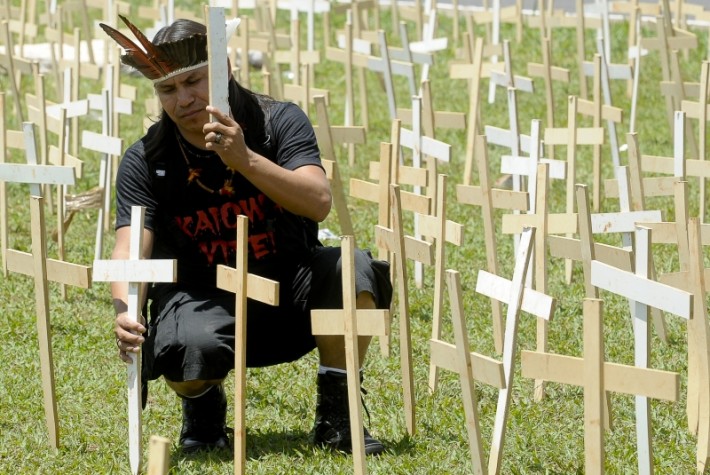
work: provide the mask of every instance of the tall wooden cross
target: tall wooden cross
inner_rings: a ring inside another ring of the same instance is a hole
[[[322,161],[331,185],[334,205],[337,213],[340,226],[341,234],[354,236],[354,231],[347,202],[344,186],[341,179],[334,144],[361,144],[365,143],[366,131],[363,126],[331,126],[325,96],[316,95],[314,99],[318,124],[314,128],[323,157]]]
[[[390,226],[377,225],[375,229],[378,248],[386,249],[393,256],[394,268],[394,275],[393,279],[396,283],[396,290],[399,310],[400,357],[403,385],[403,395],[405,411],[405,420],[408,432],[412,436],[415,432],[415,402],[412,351],[412,343],[409,318],[409,281],[406,263],[407,259],[424,264],[433,264],[433,251],[430,243],[405,235],[402,220],[402,203],[399,185],[391,184],[389,198]]]
[[[550,38],[542,38],[542,63],[528,63],[528,74],[535,78],[543,78],[546,101],[546,126],[550,128],[555,128],[555,120],[554,89],[554,85],[553,81],[558,81],[567,84],[569,80],[570,73],[568,69],[553,65],[551,42]],[[554,149],[553,144],[548,144],[548,150],[547,154],[549,158],[554,158]]]
[[[584,387],[584,430],[585,474],[604,474],[604,395],[606,391],[611,391],[671,401],[678,401],[680,378],[678,373],[624,365],[605,361],[603,335],[602,300],[585,298],[583,305],[584,344],[582,357],[574,357],[556,354],[531,351],[523,351],[521,360],[523,377],[545,380]],[[651,294],[657,287],[656,283],[649,281],[642,286],[647,295]],[[615,274],[607,273],[606,267],[595,267],[600,279]]]
[[[622,110],[604,103],[602,83],[604,66],[602,56],[598,54],[594,57],[592,64],[593,66],[593,74],[592,99],[588,100],[584,99],[577,99],[577,111],[584,116],[591,117],[592,121],[592,128],[599,128],[603,130],[602,124],[602,120],[606,119],[608,123],[620,123],[622,119]],[[592,191],[593,195],[592,202],[594,211],[599,212],[601,205],[602,147],[604,140],[602,140],[592,144],[593,157],[592,160],[592,178],[593,186]],[[614,173],[616,173],[616,168],[613,169]],[[615,164],[619,162],[615,160]]]
[[[246,402],[246,367],[247,319],[247,297],[272,306],[279,306],[279,282],[253,274],[248,273],[248,220],[246,216],[241,215],[237,217],[236,252],[236,268],[223,265],[219,265],[217,269],[217,287],[235,293],[235,372],[234,415],[235,419],[234,436],[234,475],[241,475],[246,474],[246,420],[245,416]]]
[[[433,240],[435,255],[433,263],[434,269],[434,290],[432,324],[432,339],[440,339],[442,332],[442,317],[444,302],[444,276],[446,265],[446,244],[450,243],[456,246],[461,246],[463,242],[463,225],[447,219],[446,213],[447,205],[447,175],[439,174],[437,178],[438,182],[437,186],[436,209],[434,214],[418,215],[422,233],[425,238]],[[429,376],[429,386],[432,391],[436,386],[438,377],[436,365],[430,365]]]
[[[177,261],[173,259],[146,259],[143,248],[145,208],[140,206],[132,206],[131,211],[130,238],[129,258],[118,260],[94,260],[94,269],[93,282],[124,282],[128,284],[127,305],[128,317],[139,323],[145,298],[144,283],[175,282],[177,275]],[[132,474],[137,475],[141,470],[142,449],[141,396],[141,369],[140,354],[131,355],[132,362],[127,364],[127,371],[129,435],[129,458]]]
[[[102,96],[104,105],[102,111],[102,132],[98,133],[87,130],[82,130],[82,148],[100,153],[99,180],[98,186],[103,192],[102,205],[98,211],[94,259],[100,259],[103,254],[103,240],[104,234],[108,229],[110,219],[112,178],[111,173],[113,157],[119,157],[123,151],[122,139],[109,134],[110,129],[111,103],[109,89],[104,89]]]
[[[57,260],[47,258],[46,236],[43,199],[41,195],[41,184],[65,185],[74,184],[74,168],[38,165],[34,132],[34,124],[25,122],[22,126],[27,160],[27,164],[0,163],[0,182],[28,183],[30,187],[30,213],[32,244],[32,252],[28,253],[10,249],[5,249],[5,258],[8,271],[34,277],[36,317],[36,322],[39,342],[40,364],[45,415],[50,443],[54,449],[59,448],[59,422],[58,422],[50,328],[50,315],[48,281],[56,282],[86,288],[90,287],[90,268]]]
[[[343,236],[341,244],[342,254],[342,281],[343,309],[312,310],[311,314],[313,335],[343,335],[345,346],[350,427],[354,468],[354,473],[358,475],[368,474],[365,456],[361,402],[360,373],[360,360],[358,348],[359,336],[385,336],[389,331],[389,309],[356,309],[354,250],[354,241],[351,236]]]
[[[603,144],[604,138],[604,129],[598,126],[581,128],[577,126],[578,100],[576,96],[568,96],[568,122],[566,128],[546,128],[544,132],[544,142],[549,144],[566,146],[567,174],[566,199],[566,209],[567,213],[574,213],[575,197],[574,188],[577,183],[576,165],[578,152],[577,145],[596,145]],[[566,278],[567,282],[571,282],[572,268],[572,262],[567,260],[566,267]]]

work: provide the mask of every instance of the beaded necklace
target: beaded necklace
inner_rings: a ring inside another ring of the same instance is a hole
[[[234,196],[235,192],[234,190],[233,181],[235,174],[234,170],[225,165],[226,170],[230,172],[230,176],[224,180],[222,187],[216,190],[205,185],[200,178],[204,169],[193,166],[188,158],[188,153],[199,159],[204,159],[214,155],[215,152],[209,152],[205,155],[200,155],[194,152],[188,145],[183,143],[184,138],[176,131],[177,141],[182,154],[188,169],[188,175],[187,179],[188,185],[194,183],[205,191],[211,194],[217,194],[225,196]]]

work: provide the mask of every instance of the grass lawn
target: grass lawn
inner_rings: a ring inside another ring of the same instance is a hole
[[[49,447],[43,411],[32,279],[15,274],[0,278],[0,461],[0,474],[129,474],[124,364],[118,359],[113,334],[113,310],[107,284],[95,284],[87,290],[69,288],[63,300],[58,285],[50,282],[51,332],[62,448],[56,453]],[[376,343],[371,347],[365,373],[366,400],[371,418],[364,421],[374,435],[386,442],[387,453],[367,461],[370,474],[471,474],[471,465],[458,375],[442,371],[438,390],[431,395],[427,386],[433,291],[433,269],[426,269],[421,289],[410,282],[409,303],[413,342],[417,421],[413,437],[405,432],[398,347],[399,314],[393,318],[393,354],[383,357]],[[312,447],[308,441],[314,415],[317,356],[312,353],[295,363],[249,370],[247,404],[247,471],[251,474],[336,474],[352,472],[352,459]],[[579,387],[549,383],[544,401],[533,400],[533,380],[521,378],[518,360],[505,442],[502,474],[584,474],[583,390]],[[465,226],[464,245],[447,247],[446,267],[460,271],[471,350],[500,359],[494,348],[488,299],[474,292],[478,269],[487,267],[480,209],[457,203],[454,185],[463,183],[466,131],[439,129],[435,137],[452,145],[451,163],[439,163],[438,172],[449,176],[447,217]],[[662,342],[654,331],[651,340],[651,367],[681,374],[680,401],[672,402],[651,401],[655,470],[663,474],[694,473],[696,439],[689,431],[686,419],[687,339],[685,323],[676,317],[667,317],[668,339]],[[186,457],[177,447],[181,418],[180,401],[161,380],[151,383],[147,410],[143,411],[145,446],[151,433],[173,440],[171,474],[232,474],[232,455],[230,450]],[[555,315],[550,325],[549,351],[578,357],[582,350],[582,300],[584,293],[581,265],[575,266],[571,285],[564,281],[564,262],[550,257],[548,294],[556,299]],[[636,125],[641,152],[649,155],[672,156],[673,146],[663,97],[660,93],[661,67],[657,53],[651,52],[642,60]],[[378,159],[380,142],[389,140],[390,125],[385,92],[377,75],[365,74],[369,117],[367,144],[358,147],[355,165],[348,168],[345,150],[338,157],[345,187],[351,177],[367,178],[369,162]],[[609,473],[636,473],[634,398],[612,393],[612,429],[605,433],[606,468]],[[605,359],[633,365],[633,337],[627,301],[603,291]],[[469,92],[465,81],[449,78],[449,64],[458,58],[450,38],[450,49],[437,53],[430,74],[435,109],[468,113]],[[570,69],[571,82],[554,84],[556,127],[566,126],[567,97],[578,93],[575,31],[556,28],[551,41],[554,65]],[[96,212],[78,212],[68,230],[65,260],[89,266],[93,260]],[[25,186],[8,185],[9,247],[30,251],[28,194]],[[343,65],[323,59],[316,68],[315,86],[330,90],[330,123],[343,123],[345,80]],[[133,114],[119,119],[124,148],[140,138],[145,114],[144,101],[153,94],[149,82],[124,73],[124,81],[139,88]],[[526,63],[542,61],[538,29],[525,28],[522,42],[517,44],[512,27],[505,25],[502,37],[511,39],[514,73],[526,76]],[[520,130],[529,134],[531,119],[546,120],[544,84],[537,78],[535,94],[517,93]],[[373,227],[377,219],[376,205],[355,199],[349,201],[359,246],[374,248]],[[498,392],[492,387],[476,385],[483,448],[489,450]],[[708,50],[706,30],[698,30],[698,49],[680,56],[684,80],[697,82]],[[499,88],[494,103],[481,102],[481,124],[508,128],[506,96]],[[498,252],[502,276],[511,278],[514,261],[511,237],[500,233],[501,212],[496,212]],[[620,143],[625,143],[631,103],[624,83],[615,81],[611,89],[614,105],[624,110],[624,122],[616,127]],[[671,246],[654,245],[653,256],[658,274],[679,270],[677,251]],[[84,150],[84,174],[73,191],[87,190],[97,183],[99,157]],[[613,62],[625,62],[628,24],[613,23]],[[518,338],[519,349],[535,349],[535,320],[523,313]],[[591,184],[592,147],[580,146],[577,160],[579,182]],[[550,212],[563,212],[565,207],[565,184],[554,182],[550,189]],[[675,219],[671,197],[647,199],[647,209],[661,209],[666,222]],[[11,95],[6,93],[6,127],[20,129]],[[489,146],[491,176],[497,181],[502,148]],[[411,108],[405,81],[396,76],[398,106]],[[82,118],[80,129],[100,131],[99,114]],[[614,176],[608,143],[602,154],[604,178]],[[448,302],[444,314],[444,339],[454,342]],[[698,183],[691,180],[691,217],[698,213]],[[438,37],[453,32],[451,19],[440,14]],[[595,31],[588,30],[585,43],[588,60],[595,49]],[[85,79],[81,94],[100,93],[100,84]],[[333,212],[321,226],[339,234],[338,220]],[[331,15],[331,35],[344,24],[344,13]],[[604,199],[602,211],[618,211],[618,200]],[[34,92],[32,77],[22,77],[23,92]],[[325,55],[320,18],[316,25],[322,59]],[[52,75],[46,74],[48,96],[55,101]],[[279,14],[278,27],[287,32],[289,15]],[[253,89],[261,89],[261,75],[252,69]],[[599,240],[620,246],[619,236],[599,236]],[[47,208],[47,229],[55,229],[55,215]],[[233,383],[228,381],[229,414],[232,418]],[[104,258],[113,245],[112,233],[106,234]],[[390,28],[389,12],[383,8],[382,26]],[[47,255],[55,258],[58,246],[51,240]],[[356,123],[361,123],[362,105],[358,100]],[[565,158],[565,147],[557,147],[556,158]],[[388,32],[391,44],[398,45],[397,34]],[[488,90],[488,80],[483,80],[482,98]],[[591,127],[590,119],[580,119],[580,125]],[[15,151],[9,160],[24,161]],[[475,34],[484,35],[484,26],[478,25]],[[656,34],[649,24],[643,34]],[[0,82],[9,91],[6,74]]]

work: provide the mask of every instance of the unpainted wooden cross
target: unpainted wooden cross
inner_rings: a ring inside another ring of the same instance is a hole
[[[93,282],[123,282],[128,284],[127,303],[128,318],[140,322],[144,298],[144,283],[175,282],[177,277],[177,261],[173,259],[151,259],[144,255],[143,247],[145,208],[140,206],[131,206],[131,213],[129,258],[117,260],[94,260]],[[141,413],[142,409],[141,392],[141,354],[129,354],[133,362],[127,364],[127,375],[129,458],[131,471],[135,475],[141,471],[142,447],[142,430]]]
[[[437,194],[435,202],[436,209],[434,214],[418,215],[421,232],[424,237],[433,240],[434,248],[434,291],[432,321],[432,339],[441,339],[442,327],[442,315],[444,303],[444,273],[446,266],[446,244],[449,243],[460,247],[463,243],[463,225],[447,219],[446,215],[447,203],[447,175],[438,174]],[[430,364],[429,375],[429,387],[432,392],[436,388],[438,377],[437,366]]]
[[[402,372],[404,405],[406,426],[409,434],[414,435],[416,429],[414,384],[410,325],[409,298],[409,281],[407,267],[407,260],[429,265],[433,264],[433,246],[429,243],[405,234],[402,219],[402,200],[398,184],[390,184],[389,189],[388,208],[390,215],[389,226],[376,225],[375,230],[375,236],[378,248],[386,250],[392,256],[393,270],[393,280],[396,285],[396,293],[399,306],[399,319],[400,361]]]
[[[343,236],[341,244],[342,254],[342,281],[343,309],[317,310],[311,310],[312,326],[313,335],[343,335],[345,342],[345,353],[347,374],[348,400],[354,472],[358,475],[365,475],[367,471],[365,456],[361,402],[360,373],[358,342],[359,336],[385,336],[389,331],[389,309],[356,309],[354,254],[355,245],[351,236]]]
[[[532,351],[523,351],[521,357],[523,377],[538,379],[584,387],[584,430],[585,474],[604,474],[604,403],[606,391],[649,397],[670,401],[678,401],[680,378],[678,373],[624,365],[605,361],[604,354],[602,300],[585,298],[583,304],[583,319],[584,333],[583,356],[579,357]],[[607,274],[606,268],[600,262],[598,268],[595,264],[595,273]],[[650,288],[660,284],[649,282],[645,292],[651,293]],[[608,275],[601,275],[597,278],[603,278]]]
[[[380,146],[380,162],[370,162],[370,179],[379,181],[375,183],[351,178],[350,185],[350,196],[376,203],[378,207],[378,217],[377,224],[390,229],[392,217],[390,206],[391,184],[428,186],[430,173],[428,169],[410,167],[400,164],[393,155],[394,151],[398,149],[400,124],[400,120],[394,120],[392,128],[392,136],[394,144],[382,142]],[[429,214],[432,207],[432,201],[430,197],[417,194],[412,192],[399,190],[399,194],[402,210],[423,214]],[[383,355],[388,356],[390,352],[390,343],[389,338],[380,340],[380,347]],[[384,246],[378,248],[379,258],[390,261],[392,257],[388,248]],[[394,278],[395,268],[391,267],[390,274]]]
[[[578,99],[576,96],[568,96],[568,122],[566,128],[546,128],[544,132],[544,142],[549,144],[566,146],[567,173],[566,198],[566,213],[574,213],[575,197],[574,188],[577,183],[576,165],[578,152],[577,145],[600,145],[604,143],[604,129],[598,126],[590,127],[577,127]],[[566,281],[571,283],[572,269],[572,262],[568,260],[566,264]]]
[[[366,136],[366,129],[361,126],[335,126],[330,123],[325,96],[314,96],[314,100],[318,125],[313,126],[322,155],[322,162],[330,181],[334,204],[338,217],[341,234],[354,236],[354,229],[347,204],[347,200],[338,165],[334,144],[364,144]]]
[[[103,252],[103,241],[104,233],[108,231],[110,220],[112,178],[111,174],[113,158],[121,155],[123,150],[123,142],[121,138],[109,135],[110,128],[111,102],[110,94],[108,89],[104,89],[102,96],[104,105],[102,111],[102,132],[98,133],[87,130],[82,130],[82,148],[100,153],[99,180],[98,186],[103,192],[103,204],[98,211],[94,259],[101,259]]]
[[[279,306],[279,283],[275,281],[248,272],[248,220],[247,216],[239,215],[237,219],[236,244],[236,264],[234,268],[221,264],[217,268],[217,287],[235,294],[235,364],[234,413],[235,420],[234,429],[234,475],[240,475],[246,474],[246,372],[247,316],[247,302],[248,298],[273,306]]]
[[[4,248],[6,272],[13,272],[29,276],[34,278],[34,286],[37,330],[38,334],[44,408],[50,444],[56,450],[59,446],[59,431],[50,328],[50,315],[48,281],[86,288],[90,287],[91,271],[88,267],[47,258],[46,232],[44,214],[44,200],[41,195],[41,184],[66,185],[74,184],[74,168],[43,165],[38,165],[34,129],[34,124],[25,122],[22,127],[27,164],[0,163],[0,182],[25,183],[30,184],[30,214],[32,249],[31,253]]]
[[[551,39],[545,37],[541,39],[542,45],[542,63],[529,62],[527,66],[527,72],[530,77],[543,79],[546,102],[546,126],[550,128],[555,128],[554,81],[560,82],[568,84],[570,74],[569,69],[556,66],[553,65],[552,54]],[[554,144],[545,141],[548,146],[548,150],[547,154],[549,158],[554,158]]]

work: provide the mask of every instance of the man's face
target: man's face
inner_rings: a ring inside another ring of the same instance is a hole
[[[164,110],[175,123],[182,134],[187,137],[198,134],[203,137],[202,127],[209,121],[209,115],[205,109],[209,102],[209,93],[208,66],[200,68],[180,74],[155,85],[156,92]]]

